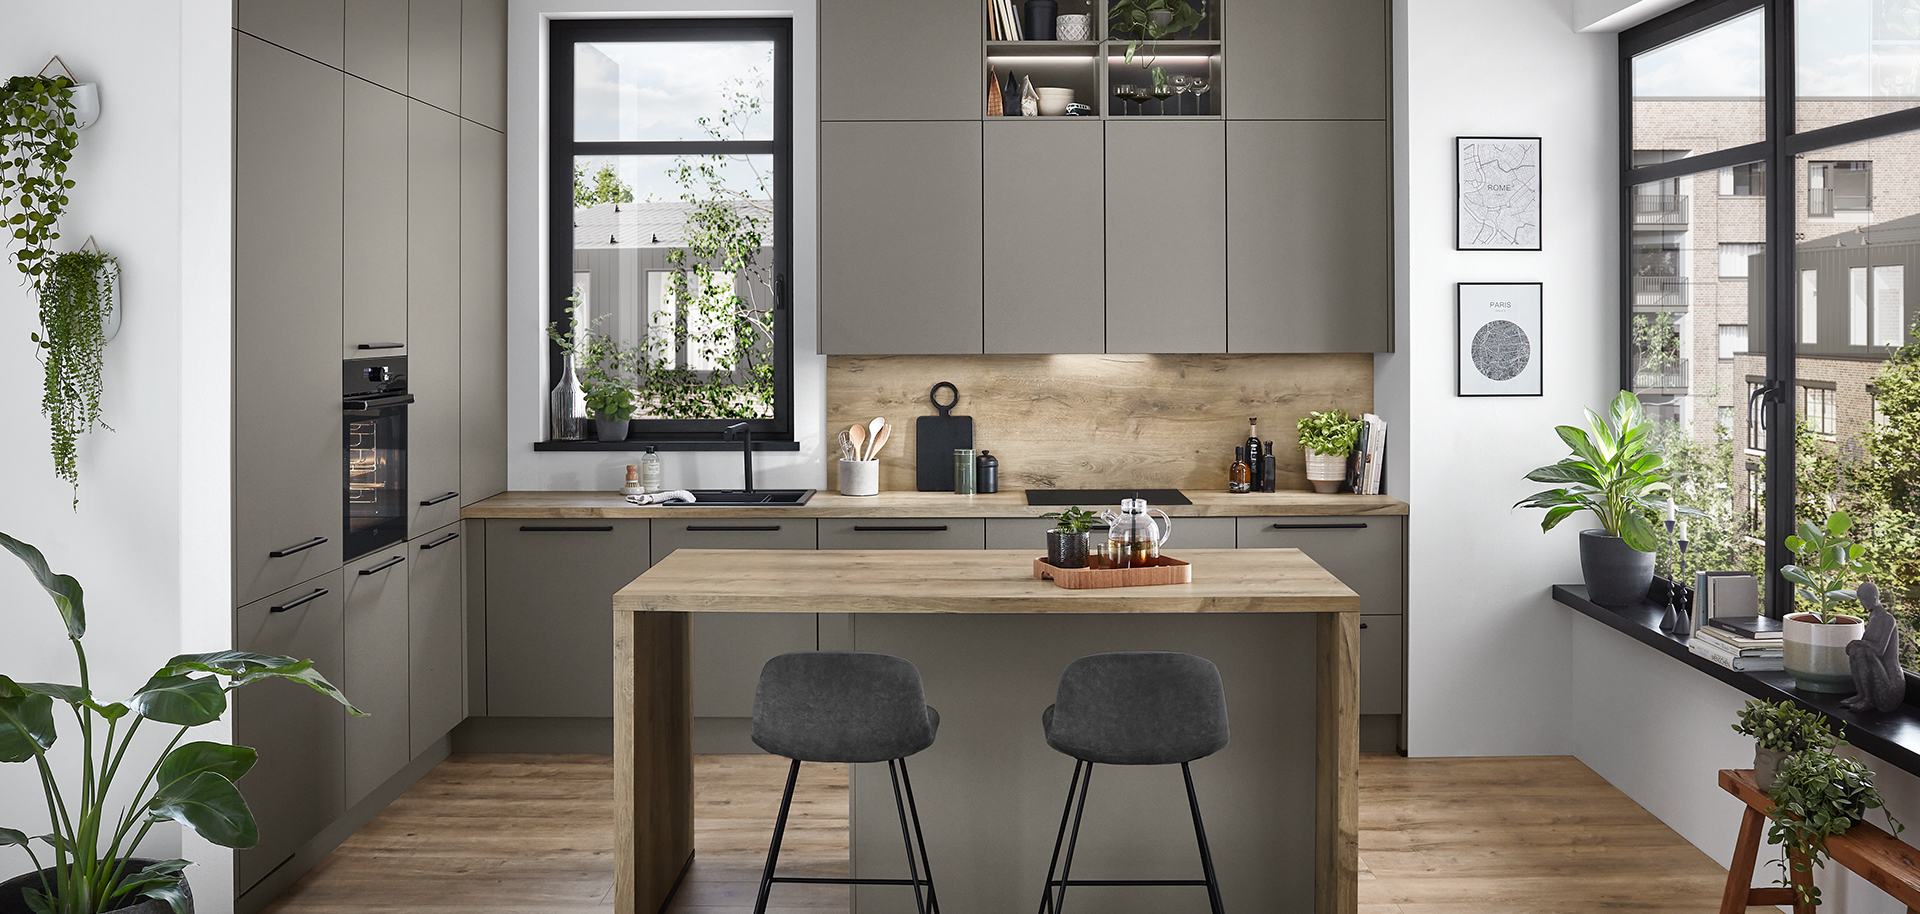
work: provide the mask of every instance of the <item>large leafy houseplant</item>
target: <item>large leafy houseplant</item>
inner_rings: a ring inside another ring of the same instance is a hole
[[[1654,552],[1659,546],[1654,519],[1671,505],[1681,513],[1700,514],[1694,508],[1674,506],[1662,456],[1653,449],[1647,424],[1637,395],[1623,390],[1614,399],[1605,418],[1587,409],[1587,430],[1562,424],[1554,430],[1574,453],[1556,463],[1531,471],[1525,478],[1536,482],[1559,483],[1560,487],[1539,492],[1517,502],[1515,506],[1546,509],[1541,529],[1548,532],[1572,514],[1587,510],[1595,515],[1606,535],[1620,537],[1626,545],[1640,552]]]
[[[1836,511],[1829,515],[1823,526],[1803,519],[1797,535],[1789,535],[1785,540],[1786,546],[1795,553],[1798,562],[1781,567],[1781,576],[1794,584],[1800,597],[1813,605],[1809,611],[1822,624],[1831,624],[1849,617],[1842,615],[1842,608],[1859,600],[1856,591],[1848,586],[1860,572],[1867,546],[1846,541],[1843,537],[1853,526],[1854,520],[1846,511]]]
[[[155,823],[177,821],[219,846],[242,849],[256,843],[258,826],[235,784],[256,762],[254,749],[208,741],[181,742],[190,728],[219,720],[226,711],[231,690],[275,677],[303,683],[364,716],[306,660],[235,651],[182,655],[172,658],[126,701],[102,703],[93,694],[83,639],[87,626],[81,585],[71,576],[52,572],[39,549],[1,533],[0,544],[22,561],[53,600],[77,659],[79,684],[20,683],[0,674],[0,762],[37,765],[52,831],[32,836],[16,828],[0,827],[0,846],[21,845],[39,870],[39,887],[27,886],[23,899],[35,914],[100,914],[149,897],[169,904],[177,914],[188,911],[182,873],[189,860],[165,860],[132,871],[128,860]],[[146,723],[177,728],[157,761],[145,771],[126,808],[110,818],[105,803],[135,736]],[[83,742],[78,793],[65,792],[47,753],[56,741],[55,702],[69,706]],[[51,851],[50,866],[34,852],[35,840]]]
[[[1767,813],[1771,821],[1767,837],[1770,844],[1784,845],[1787,858],[1774,861],[1781,869],[1780,884],[1797,888],[1800,899],[1817,906],[1820,891],[1808,878],[1796,887],[1793,872],[1810,873],[1812,866],[1822,866],[1829,855],[1825,838],[1843,833],[1864,819],[1869,810],[1880,809],[1894,835],[1905,830],[1886,807],[1872,780],[1874,773],[1856,759],[1838,756],[1824,749],[1800,752],[1782,765],[1768,794],[1774,805]]]

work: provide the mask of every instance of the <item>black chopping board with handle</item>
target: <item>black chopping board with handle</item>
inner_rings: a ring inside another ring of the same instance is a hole
[[[943,380],[931,389],[929,398],[940,415],[918,417],[916,425],[916,466],[918,491],[954,491],[954,449],[973,449],[973,418],[968,416],[957,416],[950,414],[960,397],[956,386]],[[943,388],[951,391],[953,399],[944,405],[938,400],[939,391]]]

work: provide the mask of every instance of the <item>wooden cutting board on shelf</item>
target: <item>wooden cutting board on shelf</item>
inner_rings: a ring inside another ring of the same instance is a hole
[[[952,491],[954,487],[953,451],[957,449],[971,449],[974,445],[972,416],[953,416],[950,411],[957,405],[959,394],[956,386],[943,380],[932,388],[928,397],[940,414],[918,417],[916,424],[916,467],[917,487],[919,491]],[[942,387],[952,392],[953,400],[943,405],[937,397]]]

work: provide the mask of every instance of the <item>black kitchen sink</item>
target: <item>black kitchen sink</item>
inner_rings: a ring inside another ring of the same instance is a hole
[[[741,490],[689,490],[696,500],[690,505],[686,502],[668,502],[662,506],[710,506],[743,507],[753,506],[784,507],[805,505],[815,493],[816,489],[795,489],[789,490],[771,489],[748,492]]]
[[[1114,488],[1106,489],[1025,489],[1028,505],[1057,506],[1118,505],[1123,498],[1144,498],[1150,506],[1181,505],[1191,505],[1191,500],[1178,490],[1170,488]]]

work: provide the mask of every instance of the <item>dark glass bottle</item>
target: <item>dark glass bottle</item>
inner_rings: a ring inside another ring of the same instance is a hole
[[[1273,441],[1266,441],[1264,449],[1264,455],[1259,473],[1259,491],[1266,493],[1274,493],[1277,488],[1277,464]]]
[[[1234,460],[1229,469],[1229,493],[1247,493],[1251,491],[1251,473],[1249,465],[1244,461],[1244,447],[1236,446]]]
[[[1261,476],[1264,465],[1264,447],[1257,430],[1257,417],[1249,418],[1249,436],[1245,443],[1245,462],[1249,465],[1251,491],[1258,491],[1261,487]]]

